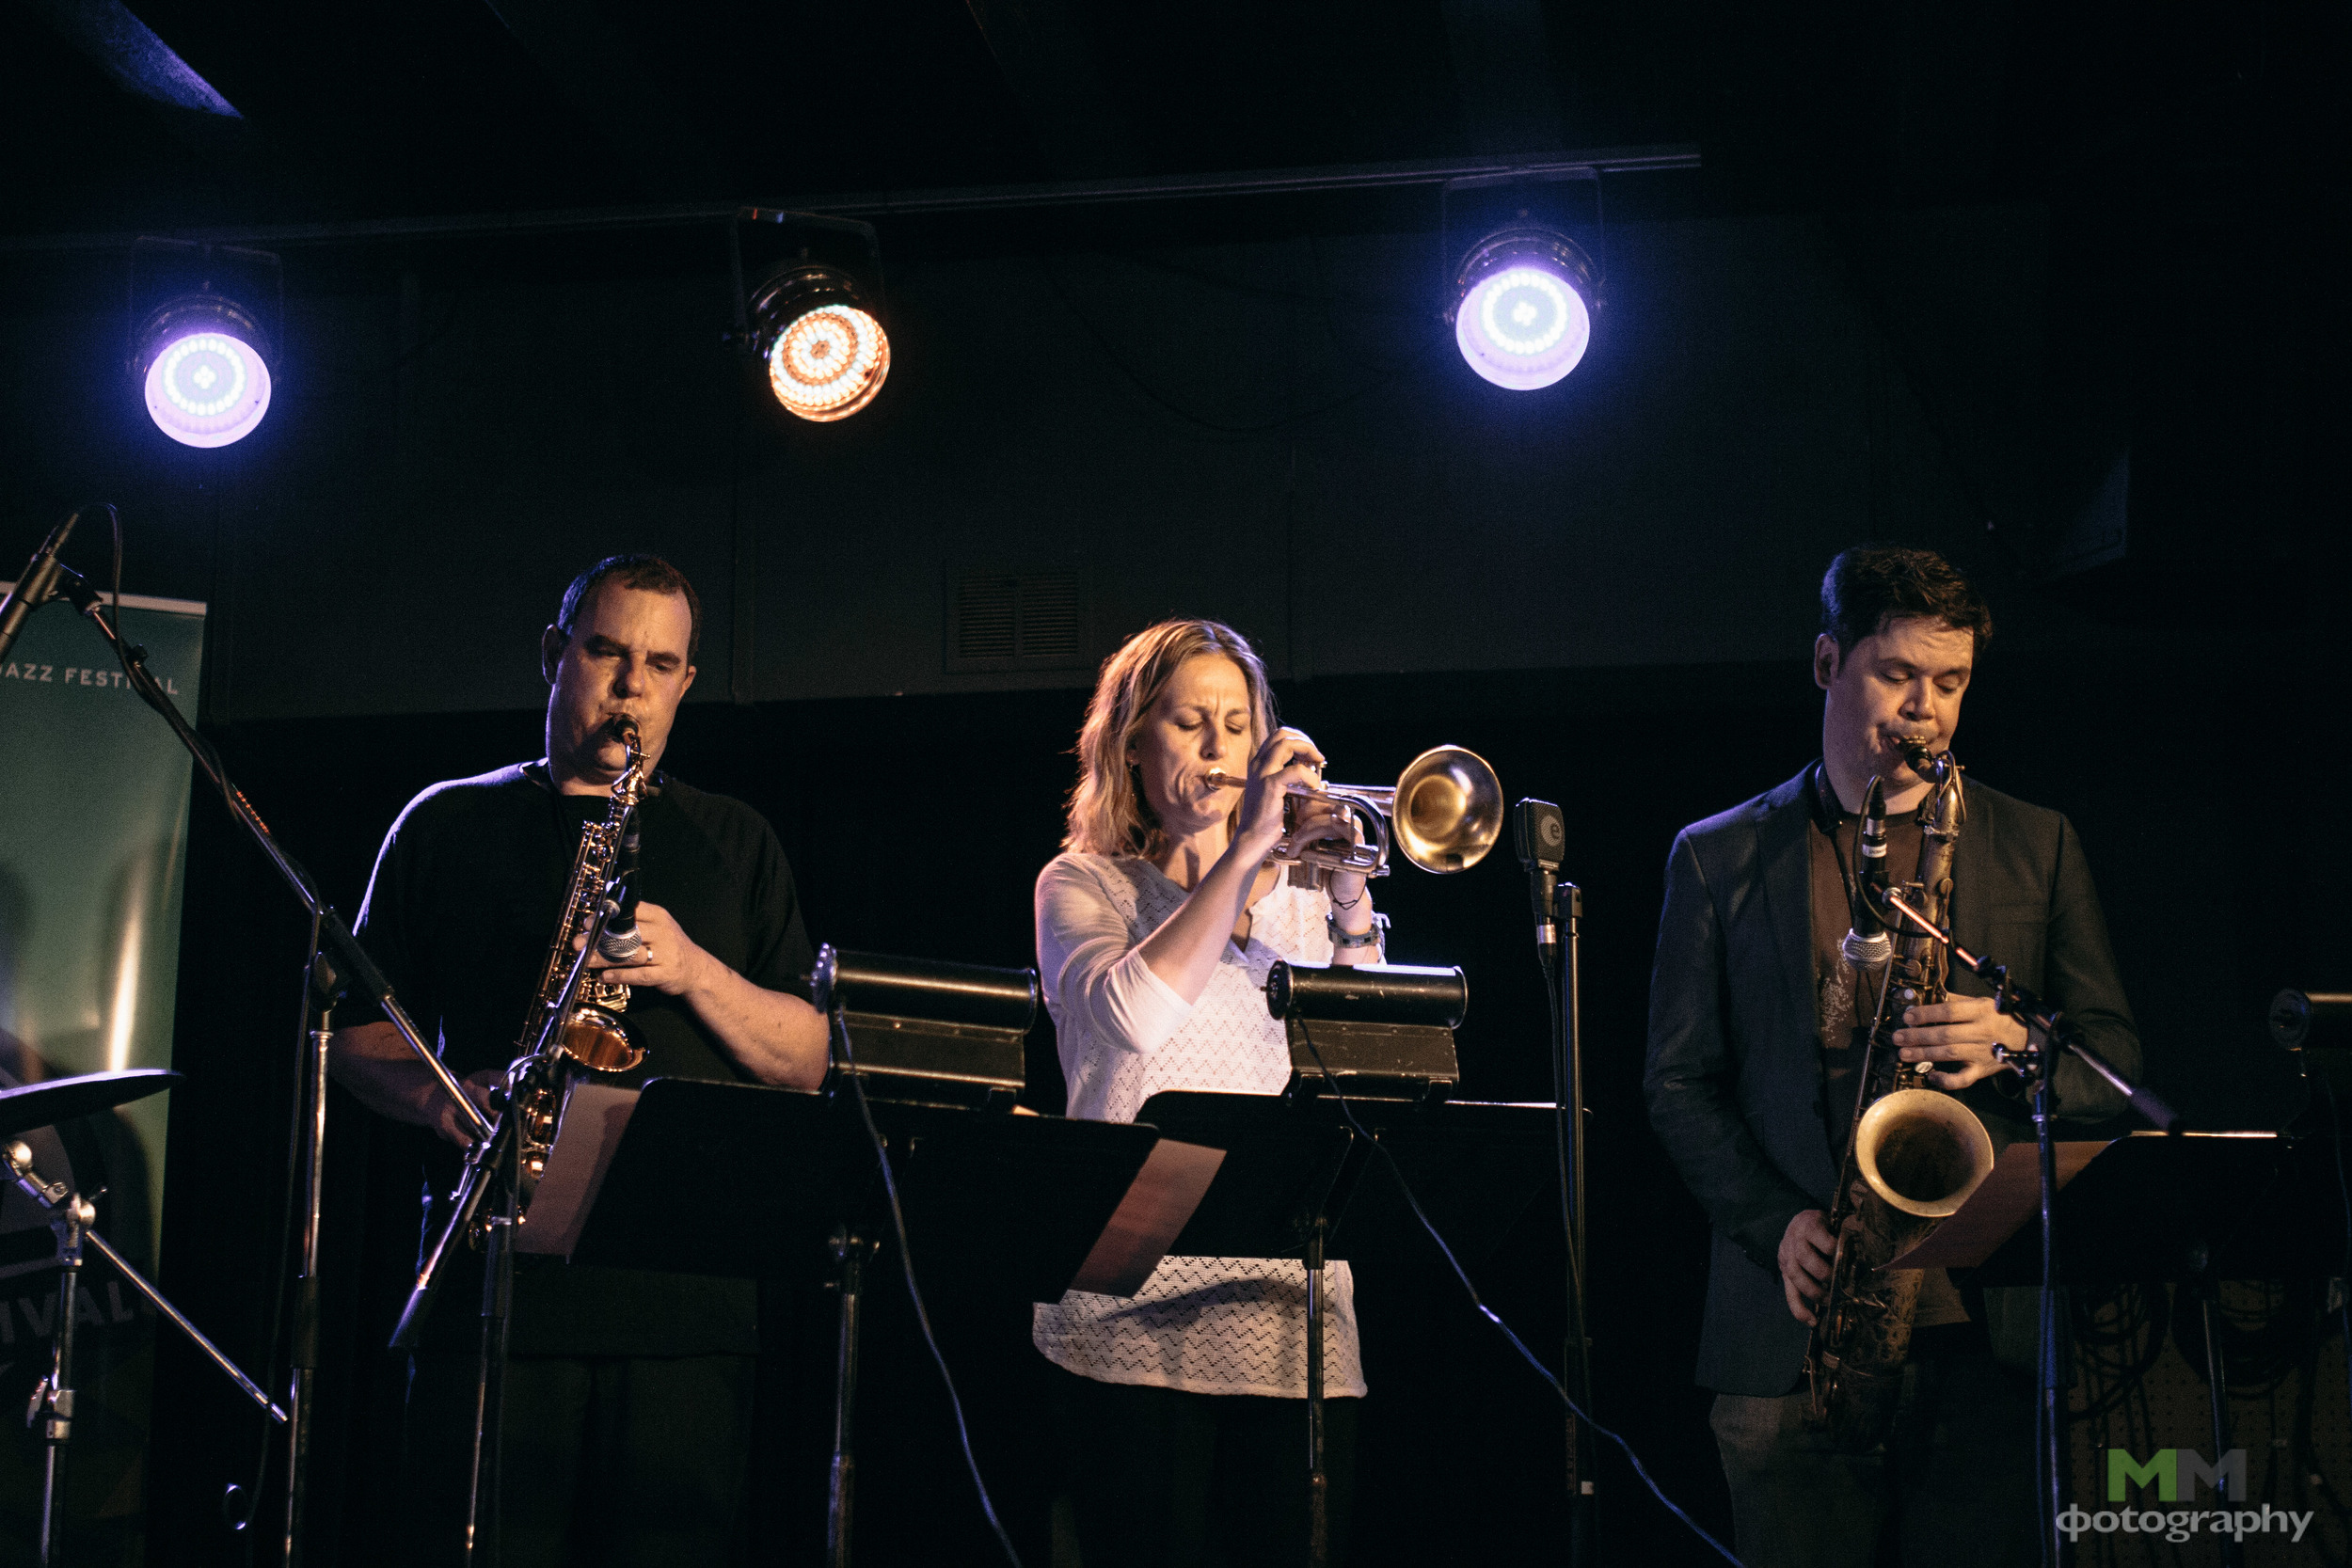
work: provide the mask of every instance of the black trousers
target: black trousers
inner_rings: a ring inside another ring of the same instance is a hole
[[[671,1358],[514,1357],[505,1383],[501,1544],[504,1568],[662,1568],[684,1563],[720,1568],[741,1558],[755,1357],[707,1355]],[[412,1356],[402,1460],[407,1516],[415,1531],[407,1561],[428,1568],[460,1561],[470,1479],[477,1360],[472,1354],[423,1353]]]
[[[1293,1568],[1305,1558],[1307,1535],[1307,1439],[1305,1401],[1242,1395],[1214,1395],[1100,1382],[1051,1369],[1083,1568]],[[1352,1501],[1359,1400],[1351,1397],[1325,1401],[1329,1561],[1344,1564]]]
[[[1802,1423],[1803,1392],[1775,1397],[1718,1395],[1710,1418],[1733,1501],[1738,1554],[1748,1568],[1870,1568],[1887,1544],[1904,1568],[2027,1568],[2039,1561],[2039,1503],[2035,1481],[2036,1380],[1997,1364],[1973,1325],[1921,1330],[1906,1368],[1892,1434],[1878,1450],[1845,1454]]]

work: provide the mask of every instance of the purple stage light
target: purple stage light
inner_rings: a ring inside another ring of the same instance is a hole
[[[249,315],[232,302],[216,295],[200,294],[175,299],[152,312],[140,333],[134,367],[140,376],[149,415],[163,433],[182,444],[202,449],[230,445],[251,433],[265,416],[271,400],[272,379],[260,330]]]
[[[1472,248],[1456,277],[1453,317],[1457,345],[1472,371],[1490,383],[1513,390],[1541,389],[1565,378],[1582,358],[1591,339],[1591,304],[1596,293],[1594,271],[1584,253],[1563,234],[1543,228],[1522,227],[1491,233]]]

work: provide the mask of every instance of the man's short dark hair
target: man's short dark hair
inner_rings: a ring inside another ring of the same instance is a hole
[[[1915,617],[1940,619],[1956,630],[1971,632],[1976,655],[1994,632],[1989,607],[1971,583],[1942,556],[1929,549],[1883,545],[1862,545],[1842,551],[1830,564],[1821,585],[1821,632],[1836,639],[1842,657],[1862,639],[1879,632],[1891,621]]]
[[[564,592],[555,624],[568,640],[580,607],[598,585],[612,578],[623,587],[650,593],[681,594],[690,610],[690,636],[687,659],[690,666],[694,663],[699,644],[701,610],[698,595],[685,576],[662,558],[644,553],[626,553],[605,558],[580,573]]]

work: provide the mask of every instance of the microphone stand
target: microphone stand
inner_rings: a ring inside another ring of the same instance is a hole
[[[457,1110],[461,1123],[480,1144],[494,1131],[401,1006],[387,980],[322,894],[307,870],[280,847],[267,826],[228,775],[210,745],[198,736],[145,664],[146,649],[123,641],[103,594],[71,568],[57,565],[50,596],[68,596],[113,647],[132,690],[167,723],[239,823],[265,855],[311,918],[318,935],[312,967],[323,997],[341,993],[353,981],[370,997]],[[315,1361],[317,1239],[321,1223],[324,1162],[324,1098],[321,1094],[304,1104],[309,1122],[304,1225],[304,1280],[298,1304],[295,1386],[289,1401],[305,1418],[290,1434],[288,1520],[290,1540],[302,1516],[302,1492],[307,1481],[310,1383]],[[309,1032],[313,1049],[304,1067],[305,1093],[324,1079],[325,1013],[320,1029]],[[195,1331],[159,1295],[151,1297],[193,1335]]]
[[[2066,1509],[2067,1476],[2061,1460],[2066,1413],[2058,1359],[2058,1285],[2054,1210],[2057,1189],[2054,1140],[2053,1081],[2058,1053],[2071,1053],[2127,1098],[2131,1108],[2168,1134],[2181,1132],[2179,1117],[2153,1092],[2132,1082],[2082,1039],[2078,1029],[2058,1009],[2010,975],[2008,967],[1964,947],[1948,929],[1930,921],[1895,888],[1876,888],[1872,893],[1880,904],[1912,927],[1945,946],[1953,959],[1994,985],[1996,1010],[2026,1022],[2029,1039],[2024,1050],[1998,1049],[2000,1057],[2030,1081],[2036,1133],[2042,1281],[2039,1311],[2040,1432],[2037,1461],[2046,1514],[2038,1528],[2045,1561],[2055,1568],[2066,1559],[2058,1521]]]
[[[1576,1408],[1593,1408],[1585,1273],[1585,1163],[1581,1043],[1581,888],[1558,878],[1565,832],[1556,805],[1526,799],[1516,807],[1515,840],[1529,879],[1538,959],[1550,1002],[1550,1053],[1566,1266],[1563,1381],[1570,1387]],[[1572,1568],[1586,1568],[1596,1560],[1596,1452],[1588,1431],[1572,1407],[1566,1417],[1566,1473],[1569,1511],[1569,1561]]]
[[[146,649],[123,641],[106,609],[104,595],[70,568],[58,568],[59,592],[72,600],[114,648],[132,689],[165,720],[237,820],[271,862],[309,914],[319,923],[323,944],[342,975],[372,999],[458,1111],[461,1123],[478,1139],[488,1135],[492,1125],[479,1111],[399,1003],[389,984],[317,887],[308,871],[280,847],[268,827],[227,774],[208,743],[199,736],[145,665]]]
[[[1586,1141],[1584,1137],[1581,1013],[1581,888],[1563,879],[1554,887],[1554,907],[1560,944],[1555,956],[1560,1009],[1555,1069],[1557,1116],[1563,1137],[1568,1258],[1566,1332],[1568,1355],[1564,1372],[1573,1383],[1579,1406],[1589,1412],[1594,1402],[1586,1280]],[[1570,1508],[1570,1561],[1574,1568],[1585,1568],[1597,1560],[1597,1449],[1587,1424],[1569,1413]]]

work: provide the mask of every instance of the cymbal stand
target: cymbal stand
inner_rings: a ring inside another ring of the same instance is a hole
[[[94,1229],[95,1205],[62,1181],[49,1181],[35,1169],[31,1148],[22,1141],[11,1141],[0,1153],[15,1184],[48,1214],[56,1242],[59,1273],[50,1371],[36,1387],[26,1412],[27,1424],[40,1426],[44,1456],[38,1560],[45,1568],[60,1561],[59,1536],[63,1449],[71,1437],[74,1416],[73,1347],[81,1273],[87,1248],[107,1260],[155,1311],[171,1321],[267,1415],[284,1424],[288,1415]]]

